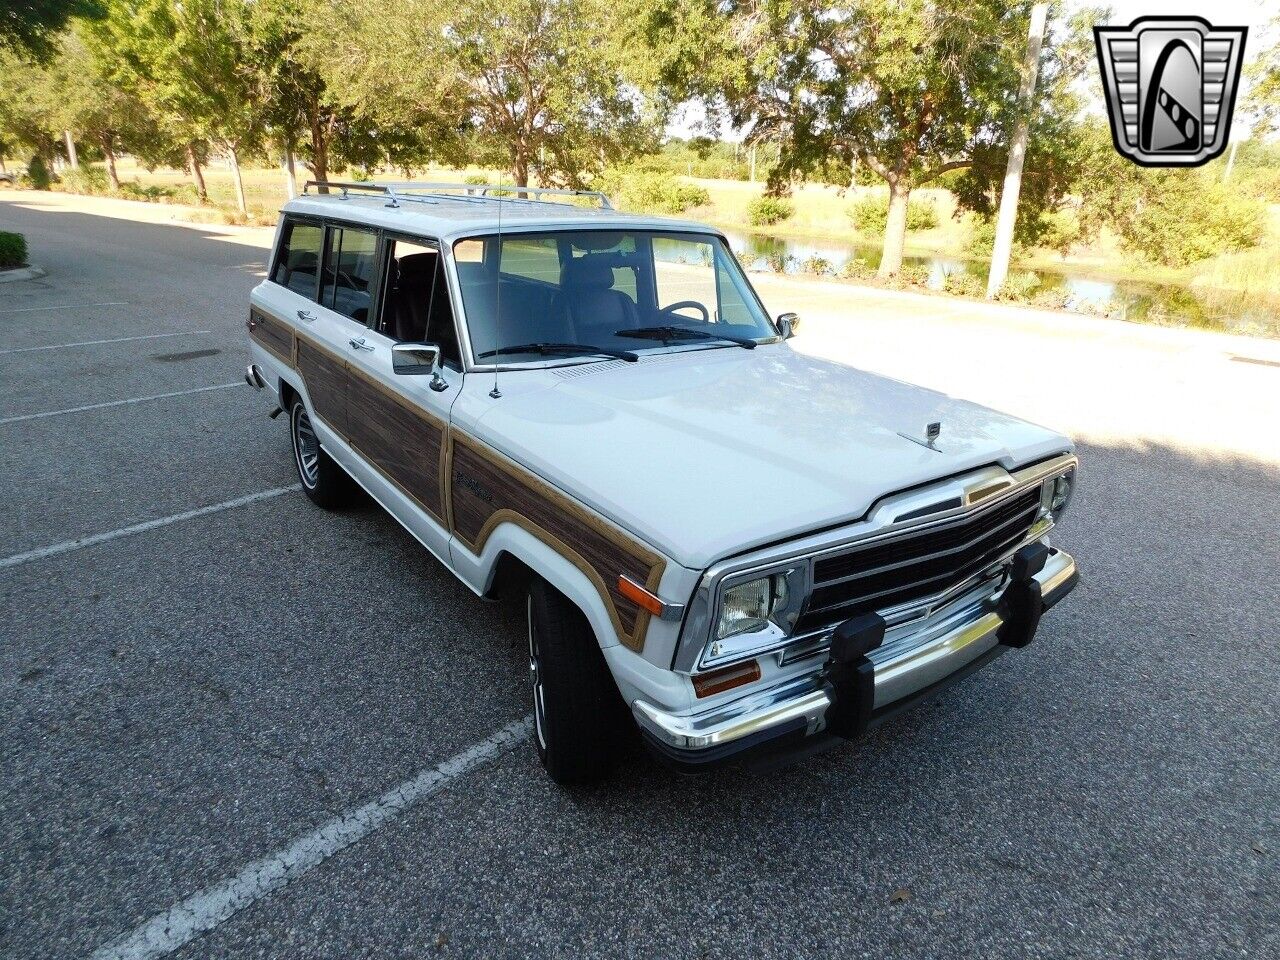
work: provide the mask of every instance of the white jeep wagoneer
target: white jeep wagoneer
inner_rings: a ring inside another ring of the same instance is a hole
[[[550,775],[564,783],[605,773],[635,726],[654,754],[687,771],[738,758],[774,761],[848,738],[1033,638],[1041,615],[1074,588],[1078,576],[1073,558],[1049,544],[1048,535],[1071,498],[1077,462],[1066,437],[970,403],[796,352],[788,342],[799,324],[793,313],[770,319],[722,234],[695,223],[617,213],[601,195],[449,185],[327,184],[328,193],[306,192],[284,208],[267,279],[251,293],[249,383],[270,389],[288,415],[297,470],[307,495],[321,507],[341,507],[358,483],[477,595],[521,592],[527,608],[535,745]]]

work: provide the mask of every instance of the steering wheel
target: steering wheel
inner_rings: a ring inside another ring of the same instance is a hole
[[[691,308],[699,311],[702,315],[702,321],[705,325],[710,323],[710,313],[707,307],[700,302],[689,300],[677,302],[664,307],[659,310],[659,314],[670,315],[675,316],[675,311],[685,308]],[[686,317],[682,319],[690,319]]]

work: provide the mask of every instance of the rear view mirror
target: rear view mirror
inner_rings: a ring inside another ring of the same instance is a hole
[[[438,345],[421,343],[397,343],[392,346],[393,372],[402,376],[432,376],[430,388],[438,392],[448,389],[448,383],[441,375],[441,350]]]
[[[780,314],[777,318],[776,322],[784,340],[789,339],[797,334],[800,324],[800,319],[797,313],[790,312]]]

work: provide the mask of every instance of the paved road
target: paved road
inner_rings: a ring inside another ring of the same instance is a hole
[[[38,206],[10,193],[0,198],[0,228],[23,230],[47,280],[0,286],[0,558],[20,557],[0,572],[0,956],[85,957],[158,916],[154,944],[187,928],[178,957],[546,956],[699,957],[1259,957],[1280,955],[1280,579],[1280,454],[1274,427],[1253,456],[1194,432],[1184,444],[1116,414],[1132,431],[1083,443],[1084,483],[1059,539],[1082,559],[1085,583],[1045,624],[1038,641],[851,747],[767,776],[732,771],[688,781],[636,756],[609,785],[566,793],[546,780],[526,739],[511,746],[496,734],[527,716],[520,610],[475,600],[374,506],[328,515],[293,491],[48,556],[42,549],[293,484],[284,424],[267,420],[265,400],[235,383],[244,364],[245,295],[261,274],[263,235],[121,220],[122,206],[51,199]],[[1186,376],[1162,384],[1159,363],[1130,367],[1172,407],[1239,343],[1170,340],[1125,328],[1070,330],[991,308],[944,344],[954,363],[927,362],[923,379],[951,389],[961,364],[984,400],[1015,402],[1033,377],[1049,393],[1036,414],[1068,429],[1106,400],[1099,382],[1073,387],[1091,357],[1104,367],[1120,339],[1133,356],[1177,353]],[[818,318],[807,349],[865,351],[863,361],[899,371],[929,353],[920,332],[946,304],[766,283],[765,296],[780,310],[791,293],[847,301],[852,334]],[[1237,364],[1212,389],[1225,414],[1268,419],[1260,377],[1280,396],[1280,368]],[[988,362],[1010,341],[1036,360],[1034,370]],[[416,804],[358,808],[406,784]],[[32,415],[161,394],[174,396],[40,417]],[[151,339],[34,349],[130,336]]]

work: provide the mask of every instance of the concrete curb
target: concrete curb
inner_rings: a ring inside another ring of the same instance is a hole
[[[0,284],[11,282],[30,280],[44,277],[48,274],[44,269],[38,266],[29,266],[5,271],[0,271]]]

